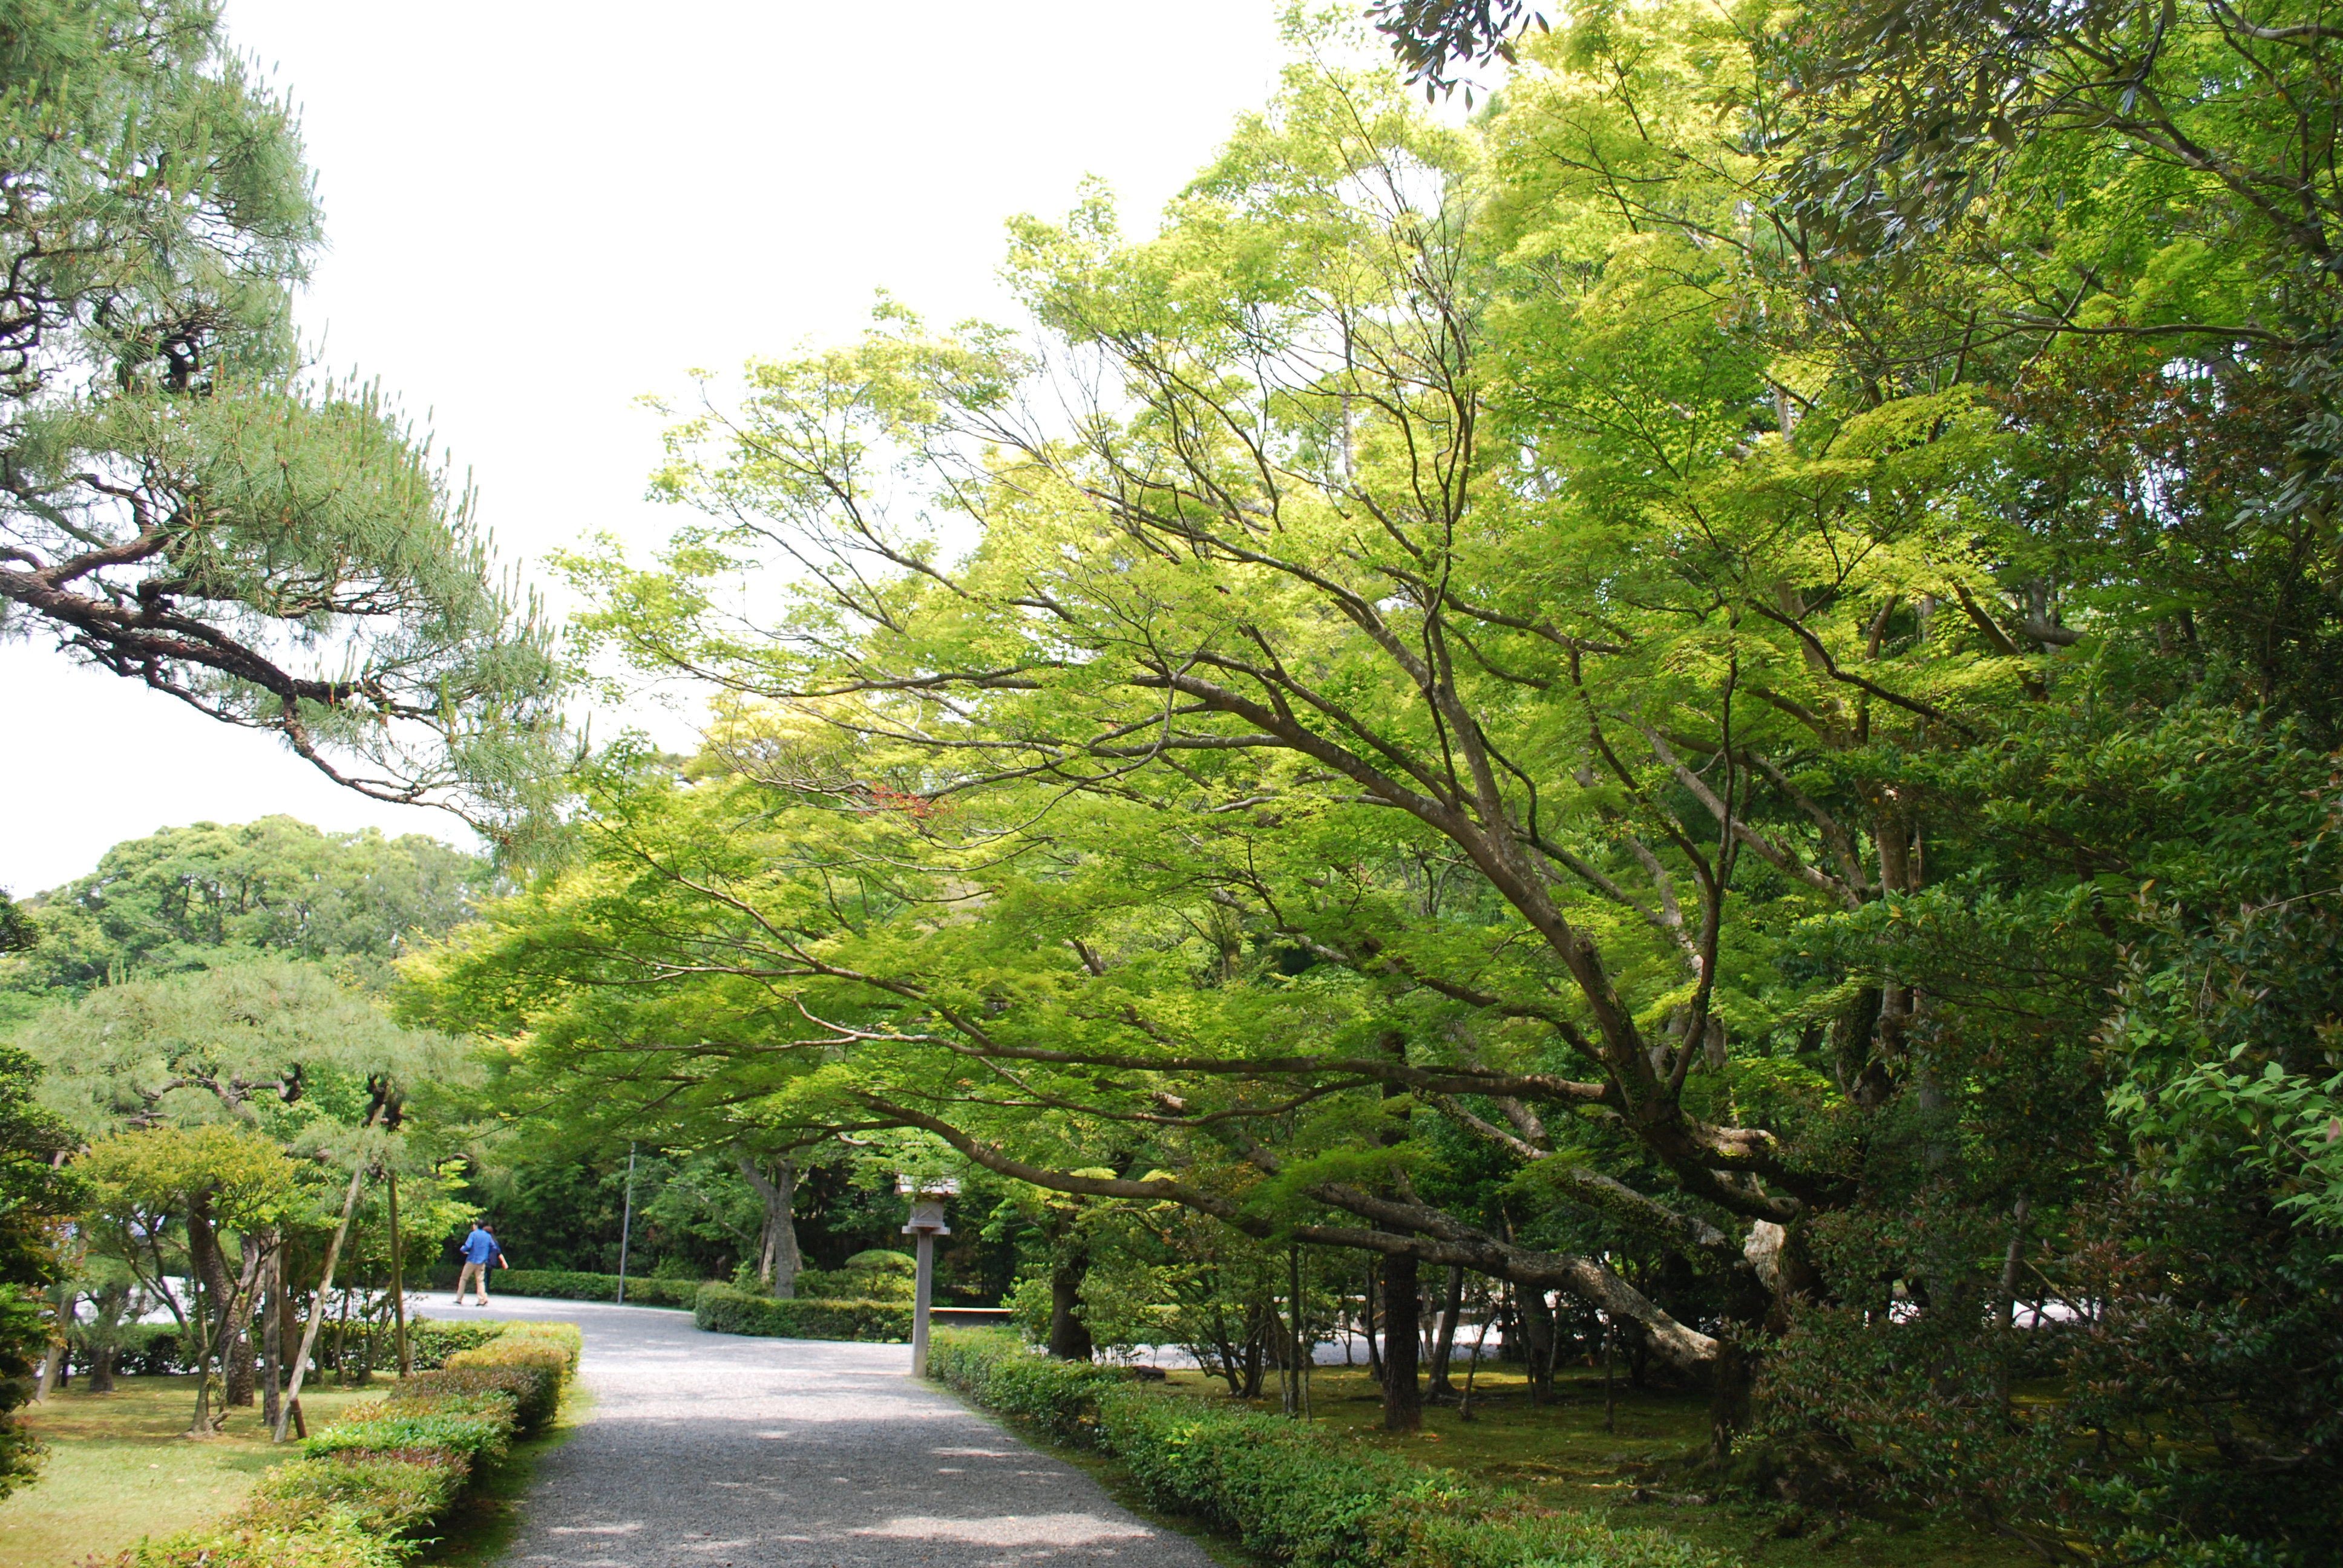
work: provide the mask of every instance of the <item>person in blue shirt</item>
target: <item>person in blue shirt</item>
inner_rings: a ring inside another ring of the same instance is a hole
[[[491,1232],[476,1221],[473,1228],[460,1246],[465,1261],[459,1276],[454,1304],[463,1305],[467,1287],[476,1280],[479,1305],[484,1308],[489,1304],[487,1282],[488,1266],[491,1261],[498,1267],[508,1267]]]

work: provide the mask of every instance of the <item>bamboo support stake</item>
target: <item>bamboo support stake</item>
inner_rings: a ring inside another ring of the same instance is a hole
[[[348,1232],[367,1166],[362,1158],[353,1171],[338,1224],[326,1258],[321,1281],[315,1294],[301,1344],[294,1363],[288,1392],[272,1434],[272,1443],[285,1441],[287,1422],[296,1417],[300,1392],[323,1320],[325,1307],[338,1255]],[[383,1111],[379,1104],[369,1116],[366,1127],[370,1130]]]
[[[412,1375],[412,1370],[404,1300],[397,1180],[393,1169],[387,1175],[390,1237],[389,1241],[389,1261],[395,1325],[397,1360],[399,1380],[404,1381]]]

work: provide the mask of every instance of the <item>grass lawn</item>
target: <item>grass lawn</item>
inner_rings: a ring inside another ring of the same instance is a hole
[[[20,1411],[17,1417],[49,1445],[37,1481],[0,1503],[0,1568],[74,1568],[94,1554],[104,1560],[146,1534],[164,1534],[215,1518],[239,1503],[262,1469],[299,1453],[296,1442],[272,1448],[256,1407],[232,1411],[218,1437],[200,1442],[183,1438],[195,1404],[193,1380],[183,1377],[122,1377],[114,1394],[89,1395],[76,1386]],[[312,1431],[367,1392],[328,1385],[304,1388],[302,1408]]]
[[[2013,1568],[2039,1562],[2023,1547],[1976,1530],[1958,1519],[1865,1517],[1811,1520],[1795,1539],[1775,1534],[1788,1510],[1735,1501],[1693,1507],[1632,1500],[1639,1484],[1671,1497],[1702,1491],[1698,1478],[1661,1477],[1662,1468],[1707,1442],[1707,1402],[1702,1393],[1630,1390],[1623,1376],[1617,1384],[1616,1432],[1604,1432],[1601,1375],[1565,1368],[1556,1375],[1557,1404],[1532,1407],[1520,1371],[1483,1365],[1475,1384],[1474,1421],[1463,1422],[1453,1403],[1426,1405],[1423,1432],[1405,1437],[1384,1434],[1377,1390],[1365,1369],[1320,1368],[1311,1379],[1312,1414],[1316,1426],[1528,1495],[1545,1506],[1594,1513],[1618,1529],[1659,1529],[1765,1568]],[[1163,1386],[1179,1396],[1226,1400],[1225,1383],[1193,1371],[1172,1373]],[[1278,1409],[1273,1396],[1254,1408]]]

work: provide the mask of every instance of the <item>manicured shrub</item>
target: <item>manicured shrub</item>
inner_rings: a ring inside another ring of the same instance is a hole
[[[901,1342],[910,1338],[912,1310],[907,1303],[890,1302],[777,1299],[754,1295],[724,1283],[702,1285],[694,1302],[694,1324],[704,1331],[758,1336],[869,1342]]]
[[[1287,1420],[1151,1391],[1111,1368],[1045,1360],[1010,1334],[976,1331],[940,1332],[930,1346],[930,1372],[980,1404],[1061,1440],[1114,1454],[1155,1506],[1195,1516],[1239,1536],[1252,1553],[1312,1568],[1723,1568],[1723,1557],[1657,1532],[1619,1532],[1582,1513],[1542,1511],[1514,1494],[1480,1488],[1453,1474],[1342,1442]]]
[[[479,1468],[502,1460],[516,1432],[538,1428],[557,1409],[561,1384],[575,1368],[583,1340],[574,1324],[500,1322],[427,1324],[418,1322],[410,1328],[444,1331],[411,1339],[417,1351],[458,1364],[410,1377],[386,1399],[357,1405],[304,1444],[302,1457],[266,1472],[241,1509],[219,1526],[143,1543],[119,1557],[116,1568],[397,1568],[414,1553],[413,1543],[447,1516]]]
[[[418,1535],[447,1513],[461,1494],[469,1478],[469,1467],[462,1456],[437,1450],[405,1450],[369,1453],[343,1453],[291,1461],[265,1472],[234,1521],[240,1528],[301,1530],[324,1514],[345,1514],[368,1533],[405,1537]]]
[[[505,1332],[506,1324],[496,1321],[468,1321],[447,1322],[417,1317],[408,1321],[410,1359],[416,1371],[434,1371],[445,1365],[448,1356],[493,1341]]]
[[[566,1378],[575,1375],[583,1345],[582,1334],[576,1325],[564,1322],[512,1322],[507,1324],[503,1332],[495,1342],[550,1342],[560,1347],[567,1356],[562,1374]]]
[[[296,1529],[229,1524],[185,1532],[160,1540],[144,1539],[116,1558],[117,1568],[402,1568],[410,1550],[392,1537],[368,1532],[351,1513],[338,1511],[325,1513]]]
[[[304,1455],[313,1458],[343,1452],[406,1449],[437,1449],[462,1457],[474,1468],[503,1459],[518,1424],[516,1401],[507,1392],[457,1396],[446,1395],[398,1402],[378,1402],[354,1407],[330,1428],[305,1441]]]
[[[468,1364],[417,1373],[391,1390],[387,1397],[395,1406],[440,1397],[500,1392],[514,1399],[518,1431],[525,1435],[539,1430],[553,1416],[558,1407],[562,1370],[556,1364]],[[558,1357],[558,1346],[547,1346],[534,1353]]]

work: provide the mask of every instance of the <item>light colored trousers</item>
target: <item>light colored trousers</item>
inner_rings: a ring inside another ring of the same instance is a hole
[[[485,1303],[488,1297],[487,1283],[488,1273],[488,1264],[467,1262],[460,1271],[456,1297],[459,1302],[465,1296],[468,1283],[477,1279],[478,1298]]]

